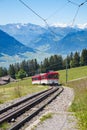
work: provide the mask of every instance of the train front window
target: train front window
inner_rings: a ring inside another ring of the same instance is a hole
[[[57,79],[58,79],[58,74],[53,75],[54,78]]]
[[[58,79],[58,74],[50,74],[52,75],[48,75],[48,79]]]

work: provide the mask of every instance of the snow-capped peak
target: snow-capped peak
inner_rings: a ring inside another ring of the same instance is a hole
[[[83,24],[78,24],[77,27],[81,29],[83,29],[87,28],[87,23]]]
[[[16,25],[17,29],[20,29],[20,25]]]
[[[55,24],[51,24],[50,26],[59,27],[66,28],[64,27],[69,27],[76,28],[83,29],[87,28],[87,23],[74,25],[72,26],[71,24],[61,23],[53,23]]]
[[[64,24],[62,23],[55,23],[50,26],[59,27],[65,27],[70,26],[65,23]]]

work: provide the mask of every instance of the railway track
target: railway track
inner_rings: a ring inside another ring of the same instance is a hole
[[[35,100],[33,99],[39,96],[39,95],[43,95],[42,94],[47,92],[51,90],[53,88],[50,88],[50,89],[42,91],[43,92],[40,92],[28,97],[17,102],[1,110],[0,111],[0,124],[9,119],[11,119],[6,117],[9,116],[9,118],[11,114],[15,112],[14,111],[18,110],[19,109],[23,106],[27,105],[30,101]]]
[[[54,87],[36,94],[23,100],[20,100],[22,101],[16,103],[0,111],[0,112],[2,111],[2,113],[0,115],[0,124],[6,121],[8,122],[12,122],[11,121],[13,118],[15,122],[13,124],[9,130],[17,130],[23,126],[27,121],[31,120],[31,118],[32,118],[36,115],[49,103],[59,94],[63,91],[63,88]],[[27,114],[24,113],[27,112]],[[35,108],[37,109],[34,109]]]
[[[0,114],[4,113],[9,110],[12,109],[12,108],[17,106],[33,98],[37,96],[50,90],[51,89],[53,88],[51,88],[46,90],[45,90],[32,95],[33,96],[29,96],[25,98],[20,100],[21,101],[18,101],[15,103],[4,108],[0,110]]]

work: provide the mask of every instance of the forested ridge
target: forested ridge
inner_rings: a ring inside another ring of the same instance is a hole
[[[66,67],[69,68],[78,67],[87,65],[87,49],[83,49],[81,53],[77,52],[73,53],[71,51],[71,54],[64,58],[60,55],[53,55],[48,58],[46,58],[40,63],[37,62],[37,59],[27,60],[28,61],[24,60],[20,63],[10,64],[8,69],[6,68],[0,67],[0,77],[4,76],[9,75],[13,78],[16,78],[14,79],[18,78],[22,79],[22,78],[31,76],[39,73],[43,73],[49,71],[49,70],[53,70],[55,71],[65,69]]]

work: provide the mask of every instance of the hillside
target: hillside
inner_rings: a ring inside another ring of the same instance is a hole
[[[45,32],[47,30],[42,27],[38,25],[30,24],[31,23],[27,24],[23,24],[19,23],[18,24],[14,24],[0,25],[0,29],[12,36],[22,43],[28,46],[31,46],[32,48],[31,41],[35,39],[36,39],[37,36]]]
[[[58,46],[59,46],[57,49],[61,50],[59,51],[66,54],[71,52],[72,50],[72,52],[76,51],[80,51],[85,48],[87,48],[87,30],[83,31],[79,31],[74,33],[71,33],[67,35],[61,40],[58,42]],[[61,45],[61,49],[60,47]]]
[[[69,81],[77,79],[87,77],[87,66],[82,66],[84,67],[79,67],[68,69],[68,81]],[[66,81],[66,70],[61,70],[57,72],[61,73],[60,74],[60,83],[65,83]]]
[[[20,42],[16,40],[16,39],[4,32],[0,30],[0,56],[4,55],[2,54],[7,54],[11,56],[14,55],[16,55],[22,53],[29,52],[33,52],[34,54],[35,50],[24,45]]]

